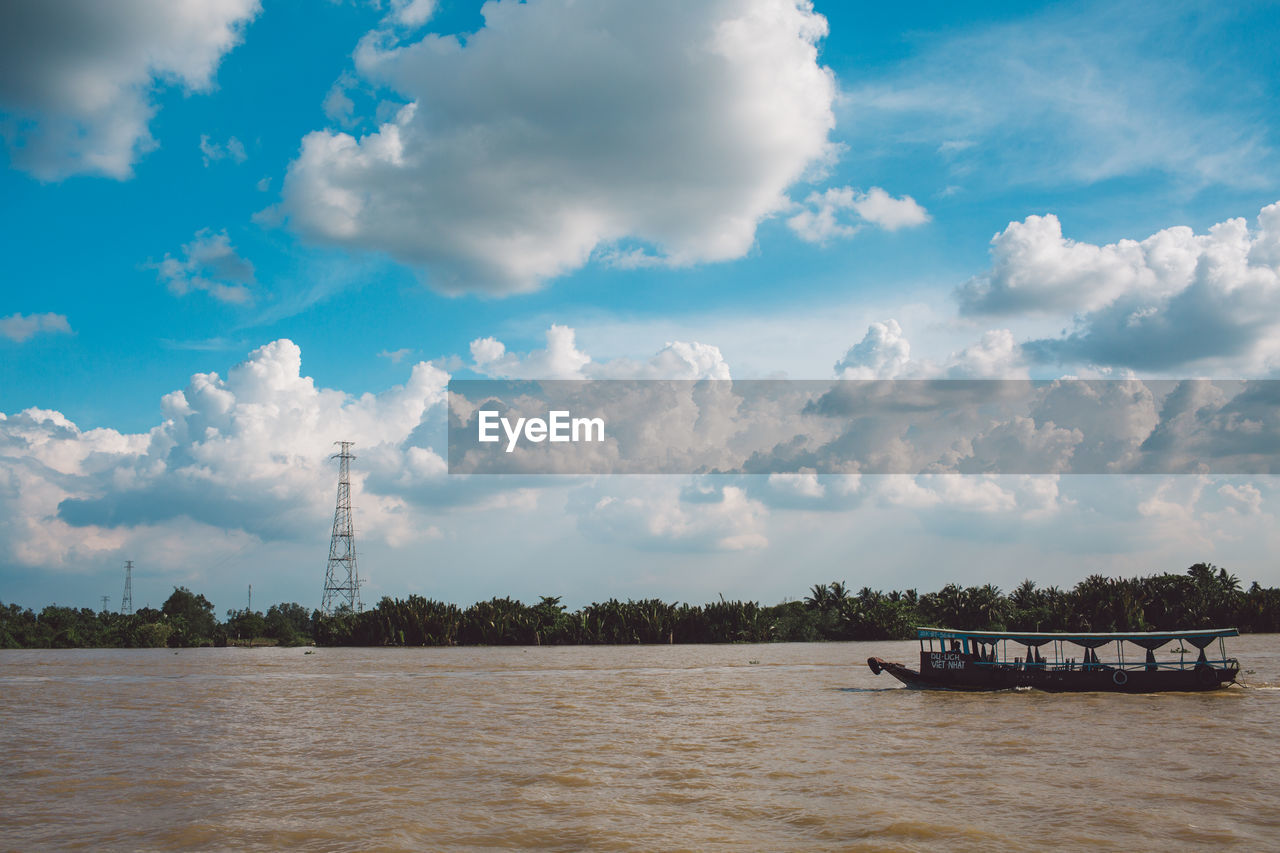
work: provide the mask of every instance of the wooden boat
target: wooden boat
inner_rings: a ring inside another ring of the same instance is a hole
[[[1238,660],[1226,656],[1225,638],[1239,636],[1236,628],[1159,632],[1106,633],[1060,633],[969,631],[924,627],[916,628],[920,649],[920,670],[872,656],[867,662],[873,673],[887,672],[911,688],[963,690],[994,690],[1024,687],[1056,692],[1072,691],[1145,692],[1217,690],[1234,682],[1240,669]],[[1156,653],[1172,641],[1181,642],[1176,654],[1168,651]],[[1198,655],[1189,660],[1186,645],[1198,649]],[[1212,647],[1217,656],[1207,654]],[[1098,655],[1102,648],[1105,660]]]

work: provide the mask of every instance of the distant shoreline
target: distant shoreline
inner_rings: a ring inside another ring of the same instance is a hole
[[[0,603],[0,648],[122,648],[226,646],[483,646],[693,644],[911,639],[915,625],[932,624],[971,630],[1088,631],[1171,630],[1210,627],[1236,627],[1243,633],[1280,633],[1280,589],[1251,584],[1246,590],[1227,570],[1200,562],[1181,574],[1168,573],[1128,579],[1090,575],[1069,591],[1025,581],[1007,594],[991,584],[964,588],[952,583],[935,592],[852,590],[843,582],[814,585],[804,598],[767,606],[751,601],[722,600],[698,606],[652,599],[622,601],[614,598],[569,612],[558,597],[545,596],[531,605],[504,596],[465,607],[412,595],[404,599],[386,597],[359,614],[343,609],[329,616],[294,603],[273,604],[267,611],[229,610],[225,621],[218,621],[208,598],[179,586],[159,610],[146,607],[132,614],[50,605],[39,612]]]

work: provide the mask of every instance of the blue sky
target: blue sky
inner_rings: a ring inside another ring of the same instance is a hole
[[[100,4],[58,0],[6,3],[0,46],[0,208],[7,258],[0,321],[0,468],[7,476],[0,601],[90,603],[117,589],[124,559],[139,565],[136,596],[158,602],[177,582],[208,591],[223,609],[251,582],[265,599],[317,603],[332,507],[332,440],[357,440],[365,597],[416,592],[464,602],[491,595],[562,594],[575,605],[613,594],[703,601],[721,593],[773,601],[825,581],[931,588],[951,580],[1072,584],[1087,573],[1133,574],[1213,561],[1274,584],[1275,489],[1267,478],[963,478],[956,483],[786,480],[749,486],[635,478],[474,485],[442,473],[442,385],[448,376],[897,377],[920,375],[1275,378],[1280,362],[1280,118],[1276,4],[929,4],[901,7],[768,0],[683,4],[253,2]]]

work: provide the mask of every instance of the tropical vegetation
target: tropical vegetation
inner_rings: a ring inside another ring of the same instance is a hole
[[[1280,632],[1280,589],[1251,584],[1247,589],[1225,569],[1199,562],[1182,574],[1167,573],[1127,579],[1091,575],[1067,590],[1026,580],[1007,594],[991,584],[966,587],[951,583],[934,592],[851,590],[841,581],[814,585],[804,598],[767,606],[751,601],[724,600],[698,605],[650,599],[624,601],[614,598],[570,611],[558,597],[545,596],[532,605],[503,596],[466,607],[413,595],[403,599],[384,597],[371,609],[325,615],[296,603],[276,604],[264,612],[231,609],[220,623],[208,598],[178,586],[158,611],[147,607],[130,614],[49,605],[37,613],[14,604],[0,605],[0,648],[169,647],[240,644],[401,646],[707,643],[909,639],[915,625],[936,625],[960,629],[1064,631],[1142,631],[1234,626],[1245,632]]]

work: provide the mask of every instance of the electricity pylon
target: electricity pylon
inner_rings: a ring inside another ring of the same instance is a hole
[[[359,583],[350,494],[349,462],[356,457],[349,451],[354,442],[338,441],[341,451],[332,457],[340,460],[337,496],[321,611],[330,616],[338,609],[346,605],[352,612],[360,612],[362,608],[359,592]]]
[[[130,615],[134,612],[131,585],[131,573],[133,562],[130,560],[126,560],[126,573],[122,598],[121,613],[126,615]]]

